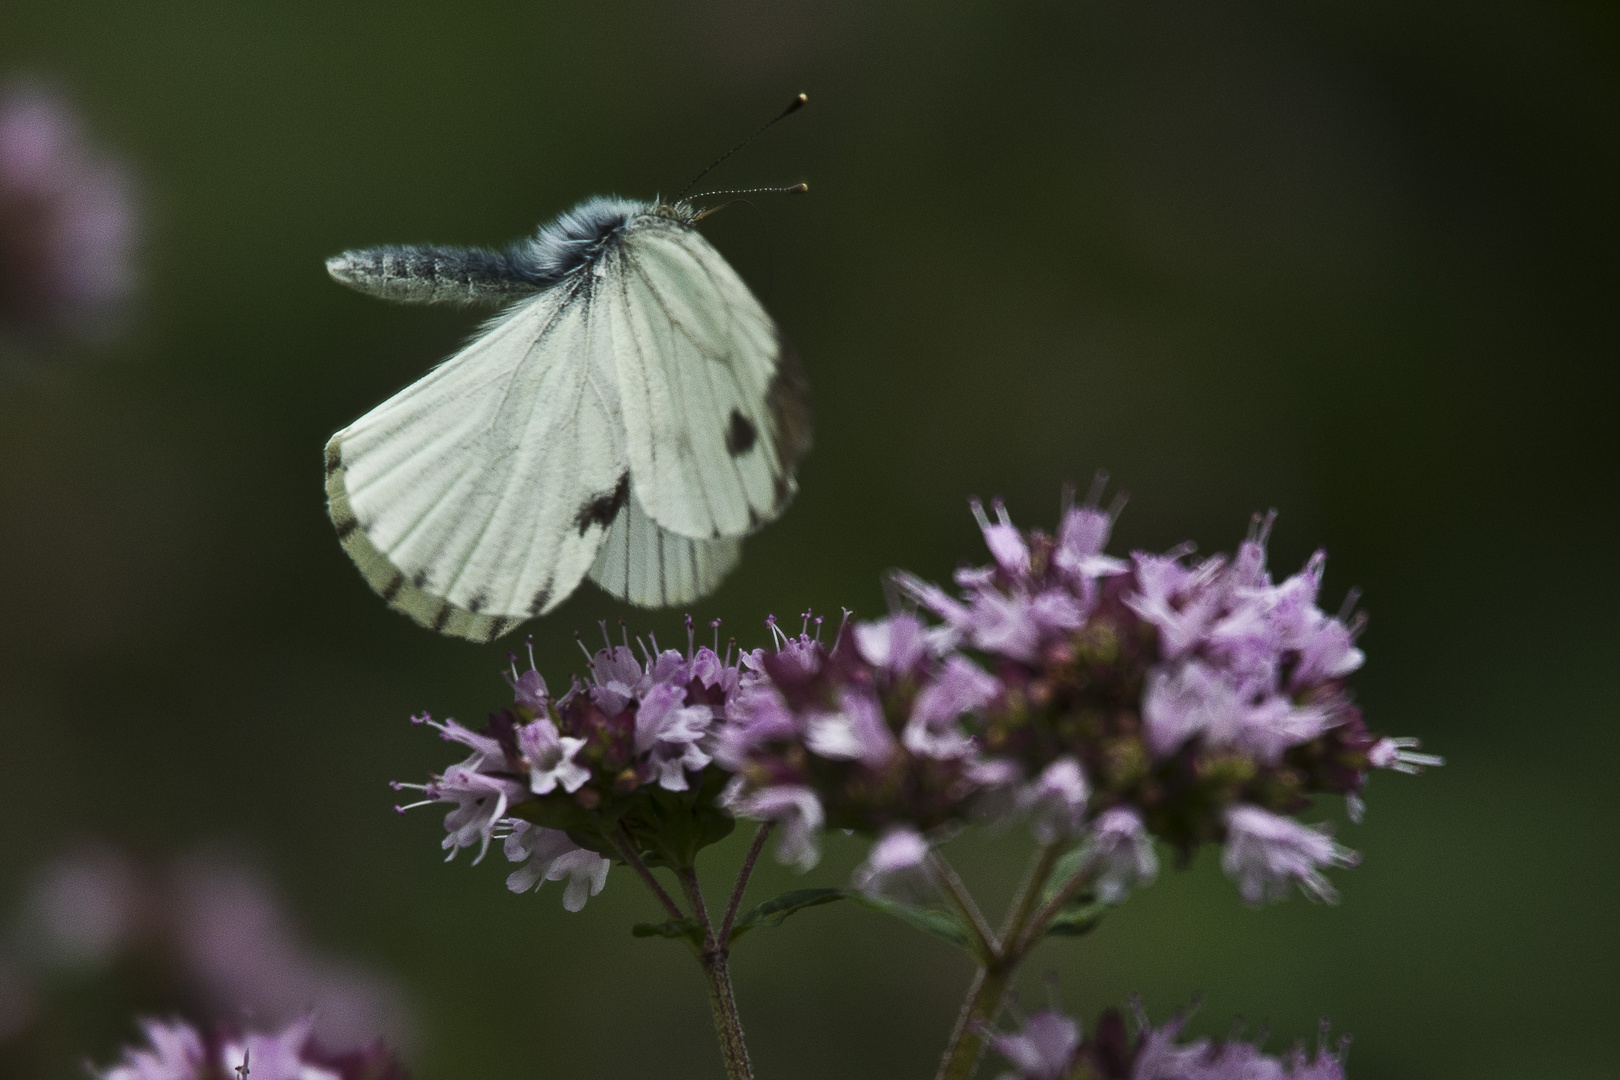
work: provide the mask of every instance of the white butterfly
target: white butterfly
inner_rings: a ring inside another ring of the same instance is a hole
[[[370,294],[406,302],[509,303],[461,352],[333,436],[325,448],[329,511],[340,539],[370,585],[391,605],[432,630],[484,642],[561,604],[587,575],[610,594],[645,608],[686,604],[712,591],[739,560],[741,538],[781,515],[796,491],[795,469],[810,443],[809,393],[795,353],[733,268],[695,229],[692,206],[598,198],[587,201],[506,252],[418,247],[350,251],[326,263],[334,279]]]

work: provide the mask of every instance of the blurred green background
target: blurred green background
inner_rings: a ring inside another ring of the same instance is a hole
[[[757,645],[767,612],[883,608],[879,572],[899,564],[938,580],[982,550],[963,497],[1003,494],[1020,524],[1052,524],[1061,483],[1105,466],[1131,495],[1114,547],[1231,546],[1255,509],[1279,508],[1273,565],[1288,573],[1319,544],[1332,552],[1325,607],[1359,584],[1372,617],[1358,693],[1376,730],[1419,735],[1450,764],[1422,778],[1377,777],[1365,825],[1340,829],[1366,863],[1336,876],[1344,903],[1245,910],[1210,858],[1161,878],[1091,937],[1049,948],[1030,967],[1026,1001],[1057,971],[1066,1005],[1087,1015],[1138,990],[1156,1017],[1203,993],[1196,1029],[1223,1033],[1235,1014],[1293,1040],[1327,1016],[1353,1036],[1352,1077],[1614,1077],[1617,647],[1615,354],[1620,340],[1620,18],[1612,4],[1504,2],[774,4],[101,3],[7,0],[0,12],[0,72],[49,76],[137,173],[145,211],[142,308],[128,337],[0,392],[0,901],[14,906],[31,867],[82,837],[160,854],[218,842],[252,852],[278,879],[316,942],[399,977],[420,1017],[414,1064],[424,1080],[719,1075],[699,974],[679,946],[626,933],[657,910],[622,870],[581,915],[562,912],[557,888],[512,897],[501,865],[441,864],[437,811],[396,818],[388,779],[420,779],[455,756],[405,718],[422,708],[474,722],[504,701],[505,641],[483,649],[428,634],[384,609],[337,546],[324,513],[319,452],[327,436],[451,351],[476,323],[469,313],[386,307],[327,281],[321,260],[346,247],[386,242],[504,243],[590,193],[667,194],[800,89],[812,105],[716,173],[716,187],[810,181],[811,195],[727,212],[704,225],[797,342],[816,392],[817,438],[792,512],[747,545],[742,569],[697,611]],[[761,1079],[930,1076],[969,971],[945,946],[864,912],[825,907],[744,942],[734,962]],[[50,1040],[5,1068],[66,1078],[127,1038],[130,1010],[170,1008],[132,978],[67,993]],[[571,632],[626,614],[588,586],[532,631],[552,684],[580,666]],[[1021,834],[958,842],[964,871],[994,897],[1025,855]],[[838,837],[807,884],[838,884],[863,849]],[[756,880],[759,897],[802,881],[772,864]],[[740,856],[740,835],[709,857],[717,884]],[[678,612],[629,617],[673,640]]]

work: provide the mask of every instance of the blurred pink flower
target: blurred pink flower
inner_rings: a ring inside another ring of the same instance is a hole
[[[86,845],[67,851],[37,868],[28,887],[22,919],[24,947],[34,958],[50,966],[72,967],[104,963],[131,942],[143,918],[143,891],[139,871],[131,859],[116,850],[98,845]]]
[[[250,1018],[256,1024],[285,1025],[307,1016],[322,1045],[338,1051],[352,1050],[380,1037],[399,1046],[411,1030],[401,991],[387,978],[324,955],[303,937],[269,880],[245,864],[217,856],[194,855],[162,870],[145,865],[113,848],[90,843],[68,851],[42,865],[32,877],[17,930],[21,949],[14,971],[0,955],[0,1038],[27,1021],[32,980],[28,971],[110,964],[120,953],[142,945],[168,958],[181,979],[220,1022]]]
[[[384,977],[320,954],[307,943],[292,922],[272,886],[263,877],[242,865],[200,856],[186,861],[173,876],[175,947],[190,975],[220,1016],[251,1015],[256,1023],[285,1024],[307,1013],[313,1017],[313,1032],[326,1045],[346,1050],[382,1036],[397,1046],[408,1032],[404,1003],[398,989]]]
[[[36,337],[51,332],[85,333],[99,330],[118,312],[133,290],[132,250],[136,221],[127,171],[89,142],[77,117],[62,99],[34,85],[18,83],[0,91],[0,330]]]

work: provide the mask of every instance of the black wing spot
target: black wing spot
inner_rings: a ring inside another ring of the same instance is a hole
[[[514,625],[516,621],[505,617],[497,617],[492,624],[490,635],[491,639],[498,638]]]
[[[345,539],[350,535],[358,528],[358,524],[357,520],[352,518],[339,523],[336,527],[336,535],[340,541]]]
[[[425,588],[429,580],[429,572],[425,569],[420,569],[412,577],[412,584],[416,589],[421,590]]]
[[[479,613],[487,603],[487,597],[485,593],[481,591],[471,597],[466,604],[466,609],[473,614]]]
[[[405,582],[403,575],[396,572],[381,592],[381,597],[387,602],[393,602],[403,587]]]
[[[751,450],[757,441],[757,431],[753,423],[734,407],[730,415],[729,425],[725,437],[725,444],[728,452],[734,459]]]
[[[325,475],[329,477],[336,472],[342,467],[341,455],[335,451],[328,454],[325,461],[324,466]]]
[[[546,588],[542,588],[534,595],[528,609],[530,615],[538,615],[544,608],[549,598],[549,590]]]
[[[579,536],[583,536],[593,524],[599,524],[605,528],[609,526],[627,501],[629,496],[629,477],[627,472],[621,474],[616,486],[612,492],[599,495],[580,508],[576,516],[576,524]]]
[[[433,620],[431,628],[436,632],[442,632],[450,619],[452,614],[452,608],[447,604],[443,604],[435,616]]]

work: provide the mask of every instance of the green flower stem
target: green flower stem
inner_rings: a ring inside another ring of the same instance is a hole
[[[709,990],[712,1013],[726,1069],[728,1080],[752,1080],[751,1066],[731,985],[727,960],[723,953],[704,960],[704,968]]]
[[[1040,849],[1011,906],[999,939],[1002,947],[978,971],[970,988],[937,1075],[937,1080],[969,1080],[977,1066],[985,1044],[984,1027],[993,1022],[1019,965],[1032,943],[1039,940],[1039,934],[1030,935],[1029,930],[1045,884],[1063,851],[1062,844],[1050,844]]]
[[[729,951],[723,941],[717,940],[694,869],[686,866],[676,872],[705,936],[699,955],[707,980],[714,1022],[727,1074],[728,1080],[752,1080],[752,1072],[729,974],[728,957]],[[743,881],[736,891],[739,895]]]
[[[675,920],[682,920],[686,918],[686,914],[675,902],[657,880],[636,851],[636,845],[621,821],[617,829],[615,846],[621,858],[636,872],[643,882],[662,904]]]
[[[998,1011],[1016,969],[1016,962],[1004,957],[988,966],[981,967],[974,978],[938,1075],[938,1080],[968,1080],[976,1068],[985,1043],[982,1027],[991,1022]]]
[[[937,850],[930,850],[928,857],[929,868],[947,896],[957,908],[967,925],[973,932],[981,964],[992,964],[1002,956],[1002,946],[981,910],[952,866]]]
[[[1020,955],[1027,954],[1039,940],[1055,917],[1085,888],[1091,884],[1096,875],[1098,865],[1094,858],[1085,860],[1080,867],[1049,900],[1042,904],[1039,908],[1026,922],[1022,938],[1013,946]]]
[[[717,943],[722,944],[729,948],[731,935],[746,887],[756,862],[769,836],[774,828],[775,822],[764,822],[757,830],[740,869],[717,938]]]
[[[1001,933],[1001,940],[1010,945],[1018,942],[1023,928],[1028,925],[1033,911],[1039,903],[1045,885],[1064,852],[1064,844],[1054,843],[1040,847],[1037,852],[1031,868],[1020,885]]]

